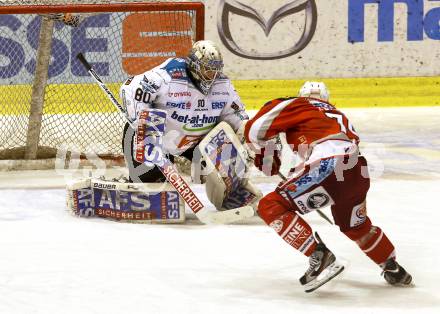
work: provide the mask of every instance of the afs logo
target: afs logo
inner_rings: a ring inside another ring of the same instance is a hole
[[[312,39],[316,29],[317,21],[317,9],[315,0],[299,0],[291,1],[273,12],[268,21],[256,10],[252,7],[236,0],[220,0],[218,10],[217,28],[221,40],[226,47],[233,53],[244,58],[260,60],[271,60],[284,58],[296,54],[305,48]],[[275,51],[271,53],[266,53],[250,50],[246,50],[237,43],[234,38],[240,38],[240,36],[232,36],[229,18],[229,14],[234,14],[254,20],[263,30],[267,38],[272,29],[278,21],[285,17],[303,11],[305,12],[305,21],[302,27],[303,32],[298,41],[289,48],[284,50]]]

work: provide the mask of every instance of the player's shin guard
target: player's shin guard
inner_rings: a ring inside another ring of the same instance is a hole
[[[263,220],[271,227],[290,245],[305,255],[310,256],[316,247],[317,243],[313,235],[312,229],[297,213],[290,211],[280,202],[276,200],[276,195],[271,193],[260,200],[258,207],[258,213]]]
[[[344,232],[351,240],[355,241],[365,254],[377,264],[383,268],[386,261],[391,258],[395,258],[395,250],[394,246],[383,231],[378,226],[373,226],[368,216],[366,220],[362,225]]]

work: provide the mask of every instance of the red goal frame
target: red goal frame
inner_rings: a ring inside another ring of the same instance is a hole
[[[78,4],[56,5],[22,5],[0,6],[0,14],[37,14],[60,13],[75,13],[98,12],[118,12],[141,11],[170,11],[193,10],[196,12],[196,41],[204,39],[205,7],[203,3],[199,2],[179,2],[171,3],[158,2],[154,3],[130,3],[94,4]]]

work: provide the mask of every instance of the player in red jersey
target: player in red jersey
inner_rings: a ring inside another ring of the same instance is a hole
[[[312,228],[298,213],[304,214],[331,204],[332,214],[335,222],[343,233],[356,243],[367,256],[382,268],[386,281],[393,285],[409,285],[413,278],[396,262],[394,246],[380,227],[373,225],[366,212],[366,197],[370,184],[366,160],[358,150],[359,138],[355,130],[345,115],[328,102],[328,91],[322,82],[306,82],[300,91],[299,97],[276,99],[268,102],[246,125],[244,135],[248,145],[256,152],[254,164],[267,175],[279,174],[280,160],[278,156],[280,137],[298,155],[301,161],[289,174],[290,179],[283,182],[273,191],[260,200],[258,210],[260,217],[280,235],[286,242],[309,258],[310,267],[299,280],[307,292],[313,291],[339,274],[344,269],[334,255],[325,245],[317,234],[313,235]]]

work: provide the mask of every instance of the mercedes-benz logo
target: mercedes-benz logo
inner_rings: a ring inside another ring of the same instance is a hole
[[[245,58],[261,60],[270,60],[284,58],[296,54],[307,46],[314,34],[317,22],[317,9],[315,0],[294,0],[284,5],[275,11],[267,21],[260,13],[253,8],[236,0],[220,0],[219,3],[217,25],[219,36],[224,45],[232,52],[237,55]],[[305,21],[301,38],[288,49],[278,51],[271,53],[262,53],[251,51],[246,51],[239,47],[232,37],[229,22],[229,14],[231,13],[250,18],[258,23],[263,28],[266,38],[275,24],[281,19],[286,16],[302,11],[305,10]]]

